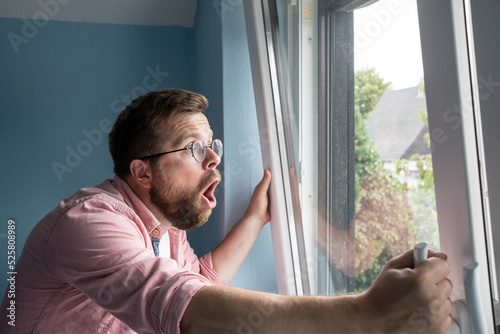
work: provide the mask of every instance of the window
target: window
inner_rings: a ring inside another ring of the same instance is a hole
[[[280,292],[292,294],[332,294],[367,289],[387,259],[424,240],[452,255],[453,271],[451,277],[456,291],[455,300],[466,300],[461,268],[468,264],[478,264],[475,274],[490,278],[491,285],[483,284],[475,291],[486,311],[472,318],[483,317],[485,321],[474,321],[490,327],[493,321],[491,302],[497,300],[489,253],[487,200],[481,194],[486,176],[480,169],[481,147],[480,128],[476,122],[463,122],[465,115],[476,117],[480,111],[474,106],[474,63],[467,17],[467,3],[418,2],[390,0],[370,1],[264,0],[245,3],[261,141],[267,144],[263,154],[264,166],[272,169],[274,177],[271,189],[273,218],[272,229]],[[403,38],[394,37],[393,32],[404,33]],[[474,305],[469,296],[466,303]]]
[[[431,249],[440,250],[429,130],[427,120],[426,102],[417,8],[416,1],[405,1],[381,0],[371,5],[354,11],[354,41],[355,165],[355,231],[354,235],[356,247],[355,260],[355,291],[363,290],[369,287],[384,264],[392,257],[398,255],[422,241],[428,242]]]

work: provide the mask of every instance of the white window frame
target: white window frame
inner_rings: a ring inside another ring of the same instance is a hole
[[[495,333],[494,301],[498,301],[488,200],[483,148],[481,144],[481,121],[477,73],[475,57],[470,0],[417,0],[418,5],[426,88],[427,108],[432,149],[437,209],[442,250],[449,255],[452,271],[449,277],[454,285],[453,300],[468,303],[473,310],[472,325],[477,333]],[[277,43],[273,41],[270,28],[275,22],[270,21],[266,9],[268,0],[244,1],[256,102],[263,153],[263,167],[272,169],[271,202],[273,244],[280,293],[301,295],[311,290],[308,270],[303,265],[307,262],[299,250],[303,245],[296,237],[301,234],[300,218],[291,207],[294,200],[291,191],[290,171],[286,168],[287,154],[284,144],[282,114],[278,112],[287,101],[281,101],[277,96],[280,89],[275,57]],[[472,262],[478,265],[472,276],[478,280],[471,294],[466,293],[464,282],[464,267]],[[450,110],[460,118],[460,123],[450,123]],[[302,187],[303,194],[309,194],[311,190]],[[300,170],[306,173],[309,167],[303,165]],[[302,149],[301,154],[303,159],[306,150]],[[302,92],[310,97],[310,93]],[[307,104],[307,96],[303,101]]]
[[[473,322],[474,326],[483,326],[475,333],[495,333],[492,298],[497,301],[495,269],[489,271],[494,265],[488,205],[487,191],[485,171],[480,169],[478,161],[485,161],[482,147],[478,84],[471,24],[470,0],[453,0],[441,1],[419,0],[418,4],[421,35],[429,128],[432,145],[432,153],[441,248],[448,256],[452,271],[449,277],[454,287],[452,300],[467,300],[471,305],[473,297],[468,298],[464,283],[464,266],[475,261],[478,265],[476,276],[480,278],[474,292],[478,302],[471,307],[477,313]]]
[[[282,101],[279,90],[284,89],[283,83],[278,76],[277,59],[280,49],[275,46],[280,45],[280,41],[273,39],[273,29],[278,29],[277,22],[272,20],[268,0],[260,1],[244,1],[247,32],[249,45],[257,113],[261,143],[263,164],[264,168],[271,170],[273,175],[270,189],[271,201],[271,213],[272,217],[271,230],[279,294],[302,295],[310,293],[310,289],[307,271],[307,262],[302,257],[305,253],[298,250],[304,248],[304,241],[296,236],[304,233],[301,229],[300,216],[294,211],[293,203],[298,199],[292,191],[299,184],[292,184],[290,170],[285,167],[290,158],[285,142],[283,104],[287,103],[286,98]]]

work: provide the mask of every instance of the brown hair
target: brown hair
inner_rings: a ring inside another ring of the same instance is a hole
[[[177,115],[187,112],[191,113],[195,112],[204,113],[208,106],[208,101],[203,95],[180,89],[166,89],[148,93],[137,98],[120,113],[109,135],[109,148],[113,161],[115,174],[123,178],[130,174],[130,164],[132,160],[151,154],[157,153],[168,138],[171,127],[168,123]]]

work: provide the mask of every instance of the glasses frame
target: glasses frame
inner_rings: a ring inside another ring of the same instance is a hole
[[[193,157],[196,161],[200,163],[204,161],[206,157],[206,148],[208,147],[215,152],[212,147],[213,147],[214,143],[218,142],[220,145],[221,151],[223,147],[222,141],[219,139],[215,139],[209,144],[207,144],[201,140],[197,140],[192,143],[188,146],[184,148],[155,154],[144,156],[136,159],[143,160],[145,160],[153,158],[172,153],[183,151],[190,150]],[[199,161],[196,157],[194,153],[195,148],[196,146],[194,145],[198,142],[199,142],[201,143],[205,153],[204,156],[203,160]],[[216,153],[219,157],[220,158],[222,158],[222,154],[223,152],[222,150],[220,156]]]

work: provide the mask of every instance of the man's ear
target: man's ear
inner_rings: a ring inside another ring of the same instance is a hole
[[[132,177],[136,183],[146,189],[150,189],[152,182],[152,176],[150,164],[149,164],[142,160],[138,159],[134,159],[130,164],[130,172]]]

